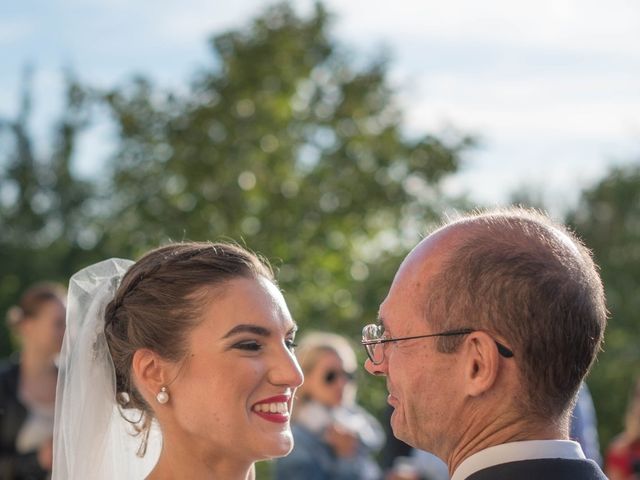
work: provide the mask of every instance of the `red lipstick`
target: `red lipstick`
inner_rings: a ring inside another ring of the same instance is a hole
[[[285,423],[289,421],[290,404],[291,396],[289,395],[278,395],[272,397],[266,398],[259,401],[254,404],[251,409],[253,413],[268,421],[276,423]]]

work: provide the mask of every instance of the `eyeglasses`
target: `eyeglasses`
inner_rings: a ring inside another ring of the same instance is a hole
[[[384,348],[383,344],[391,342],[406,340],[435,337],[443,337],[465,335],[472,333],[479,330],[467,328],[457,329],[447,331],[433,334],[394,338],[386,337],[384,333],[384,326],[376,324],[369,324],[364,327],[362,331],[362,345],[364,346],[369,358],[374,365],[380,365],[384,359]],[[508,348],[494,339],[499,353],[506,358],[511,358],[515,354]]]
[[[324,380],[325,384],[330,385],[336,382],[341,377],[348,381],[353,381],[355,378],[355,374],[349,371],[332,369],[325,372],[324,376]]]

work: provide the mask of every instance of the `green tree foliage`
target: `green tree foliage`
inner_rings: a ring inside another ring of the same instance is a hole
[[[142,76],[106,92],[69,82],[66,109],[57,128],[55,147],[47,158],[36,158],[27,126],[29,96],[17,121],[4,121],[2,133],[13,147],[3,152],[0,258],[2,269],[0,292],[3,311],[30,282],[44,278],[65,279],[74,271],[104,256],[137,257],[145,251],[168,241],[233,239],[270,258],[293,313],[303,330],[318,329],[339,331],[357,341],[362,325],[375,320],[377,309],[405,252],[451,202],[439,191],[440,180],[459,169],[461,152],[472,143],[464,136],[446,141],[429,134],[411,138],[403,134],[403,114],[388,78],[387,61],[378,57],[367,63],[357,62],[329,34],[331,16],[319,3],[308,17],[299,16],[287,3],[269,8],[245,28],[218,35],[211,40],[212,64],[195,75],[189,87],[175,92],[162,91]],[[107,195],[97,194],[96,187],[74,177],[70,164],[77,135],[90,123],[96,100],[106,106],[116,128],[115,152],[106,167]],[[382,383],[363,376],[364,401],[375,410],[383,407],[385,394]]]
[[[568,221],[593,251],[600,268],[605,287],[610,315],[606,333],[604,350],[600,355],[589,380],[599,419],[602,446],[606,446],[614,435],[622,430],[624,414],[630,389],[634,380],[640,373],[640,350],[637,345],[640,334],[640,324],[638,317],[640,310],[640,297],[638,293],[640,286],[640,166],[634,166],[613,169],[605,178],[591,188],[584,191],[578,207],[568,215]]]
[[[403,135],[402,115],[388,79],[386,62],[378,59],[358,68],[328,35],[330,17],[320,4],[308,18],[302,18],[286,3],[268,9],[247,28],[218,35],[210,41],[213,55],[212,68],[199,72],[187,93],[163,93],[143,78],[104,94],[120,133],[120,144],[114,160],[113,205],[115,210],[114,223],[108,227],[106,243],[113,252],[140,252],[164,240],[233,238],[266,255],[279,270],[279,279],[299,323],[304,327],[344,331],[356,339],[363,322],[372,320],[400,258],[427,223],[433,221],[446,203],[438,188],[441,178],[459,168],[461,150],[469,144],[463,137],[448,145],[430,134],[410,140]]]
[[[270,8],[246,28],[221,34],[211,40],[212,67],[198,73],[187,92],[161,92],[143,77],[104,94],[121,140],[113,160],[112,206],[114,214],[101,242],[114,255],[136,255],[167,240],[205,240],[234,239],[270,258],[293,315],[303,331],[317,329],[341,332],[357,342],[363,324],[374,321],[379,307],[403,255],[451,203],[439,190],[440,180],[460,168],[460,152],[471,144],[467,137],[445,142],[431,134],[409,139],[403,133],[403,115],[388,79],[386,62],[379,58],[359,67],[329,36],[330,17],[320,4],[308,18],[301,18],[287,3]],[[386,394],[383,382],[364,374],[360,383],[361,400],[376,413],[384,409]],[[262,465],[259,478],[267,476]]]
[[[319,3],[308,17],[299,16],[287,3],[268,8],[246,28],[221,34],[211,40],[212,65],[196,74],[190,86],[177,92],[163,92],[142,76],[106,92],[69,82],[66,111],[57,128],[55,147],[46,159],[36,159],[27,127],[29,95],[17,121],[4,122],[2,133],[13,145],[3,155],[0,254],[2,269],[0,289],[3,311],[27,284],[41,278],[63,279],[82,266],[106,255],[136,258],[145,251],[167,241],[233,239],[270,258],[291,309],[302,330],[317,329],[339,331],[357,341],[362,325],[375,320],[377,309],[404,254],[451,203],[439,189],[440,180],[460,168],[460,153],[472,143],[463,136],[446,142],[430,134],[410,139],[403,132],[403,114],[388,78],[386,61],[380,57],[360,65],[329,36],[330,16]],[[88,100],[106,105],[117,131],[114,155],[107,164],[109,191],[105,196],[73,176],[71,165],[77,134],[92,120]],[[382,382],[363,376],[363,400],[373,411],[383,409],[385,394]]]
[[[66,102],[65,111],[55,126],[53,147],[44,155],[37,153],[28,125],[31,111],[30,74],[26,73],[21,108],[16,118],[12,120],[0,119],[0,230],[0,312],[6,312],[9,306],[16,301],[21,292],[33,282],[45,280],[57,280],[66,283],[68,277],[74,270],[87,263],[94,253],[82,249],[84,227],[87,217],[84,212],[92,195],[90,184],[75,177],[71,165],[77,134],[86,126],[87,120],[82,91],[70,76],[67,81]],[[0,322],[0,353],[6,354],[10,348],[4,322]]]

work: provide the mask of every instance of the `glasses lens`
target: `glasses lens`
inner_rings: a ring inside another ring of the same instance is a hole
[[[363,341],[370,341],[377,340],[381,337],[382,331],[382,326],[374,324],[369,324],[364,327],[362,331],[362,336]]]
[[[362,338],[364,342],[370,342],[378,340],[382,337],[383,333],[383,326],[374,324],[369,324],[363,328],[362,334]],[[378,343],[372,343],[370,344],[365,344],[365,348],[368,355],[371,361],[375,364],[378,364],[383,360],[377,356],[381,356],[382,349]]]

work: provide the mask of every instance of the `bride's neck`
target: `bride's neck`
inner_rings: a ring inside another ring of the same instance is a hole
[[[171,480],[181,478],[244,480],[255,480],[255,472],[252,462],[236,462],[228,458],[212,459],[202,457],[192,449],[186,449],[183,445],[179,446],[164,443],[158,462],[146,480]]]

